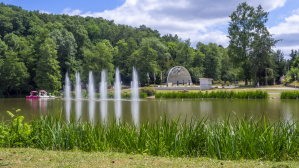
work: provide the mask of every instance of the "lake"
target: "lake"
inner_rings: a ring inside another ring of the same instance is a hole
[[[181,118],[189,120],[193,117],[198,119],[205,117],[212,121],[221,120],[224,116],[239,117],[255,117],[264,116],[272,121],[283,120],[299,119],[299,104],[297,100],[264,99],[263,100],[223,99],[146,99],[139,101],[131,101],[127,100],[121,101],[108,100],[104,101],[76,100],[49,99],[2,98],[0,101],[0,109],[1,119],[7,120],[11,117],[5,112],[8,111],[15,112],[16,109],[21,109],[20,115],[24,116],[26,121],[28,121],[39,115],[54,114],[60,111],[64,114],[66,121],[73,115],[77,118],[86,121],[90,120],[94,122],[101,121],[110,121],[114,119],[117,119],[122,122],[124,121],[137,123],[147,121],[153,122],[165,114],[168,118],[175,118],[181,115]]]

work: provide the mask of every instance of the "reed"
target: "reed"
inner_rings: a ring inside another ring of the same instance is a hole
[[[219,122],[207,122],[207,119],[193,120],[191,122],[181,121],[180,118],[173,119],[169,119],[165,116],[153,123],[145,122],[138,125],[118,122],[114,121],[108,124],[104,123],[98,123],[82,122],[76,121],[74,117],[68,122],[64,122],[64,117],[60,113],[55,116],[42,116],[26,124],[22,123],[23,118],[15,119],[9,122],[2,122],[0,125],[0,147],[26,147],[37,148],[45,150],[71,150],[94,151],[108,151],[132,153],[146,153],[151,155],[164,156],[172,156],[179,157],[183,156],[198,157],[207,157],[221,159],[250,159],[273,160],[294,160],[299,159],[299,123],[296,121],[279,121],[272,123],[264,118],[254,119],[240,119],[230,120],[230,118],[225,118]]]
[[[299,97],[299,92],[297,91],[283,91],[280,96],[281,99],[298,99]]]
[[[226,91],[221,91],[213,92],[215,91],[209,92],[204,92],[201,91],[197,92],[168,92],[164,93],[160,92],[161,93],[156,93],[155,97],[158,98],[227,98],[234,99],[232,98],[241,99],[267,99],[269,95],[268,94],[266,91],[246,91],[242,92]]]

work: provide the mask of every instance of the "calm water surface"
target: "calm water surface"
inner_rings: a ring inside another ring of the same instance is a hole
[[[77,118],[86,121],[90,120],[94,122],[101,121],[110,121],[116,118],[118,120],[122,122],[125,121],[139,123],[147,120],[151,121],[155,121],[165,114],[169,118],[174,118],[180,115],[183,118],[189,120],[193,117],[199,119],[206,116],[209,119],[213,121],[221,120],[224,116],[253,117],[264,116],[272,121],[280,119],[284,120],[299,119],[299,102],[296,100],[282,100],[278,99],[256,100],[223,99],[198,99],[194,100],[162,99],[147,99],[140,101],[104,101],[74,100],[50,99],[44,99],[6,98],[4,99],[0,99],[0,116],[5,120],[10,118],[6,111],[14,112],[17,109],[21,109],[20,115],[24,116],[26,121],[28,121],[39,115],[54,114],[60,111],[62,111],[67,121],[72,115]]]

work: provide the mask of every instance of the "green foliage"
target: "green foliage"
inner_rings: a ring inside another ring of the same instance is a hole
[[[40,58],[37,63],[36,75],[34,79],[37,85],[40,89],[44,89],[50,91],[52,91],[57,90],[61,88],[61,77],[59,63],[56,59],[57,59],[57,52],[55,49],[55,43],[52,39],[48,38],[45,41],[45,43],[41,45],[40,50]]]
[[[284,91],[280,94],[280,98],[283,99],[299,99],[299,92],[297,91]]]
[[[121,96],[122,99],[130,99],[131,98],[131,94],[129,93],[122,93]],[[144,98],[142,99],[147,98],[147,94],[143,92],[142,92],[140,93],[139,94],[139,98]],[[108,98],[113,99],[114,97],[114,93],[110,92],[108,94]],[[99,96],[100,98],[100,95]]]
[[[75,80],[75,72],[79,71],[80,69],[80,64],[81,62],[76,58],[77,46],[76,41],[72,33],[67,31],[66,29],[62,29],[60,30],[56,29],[50,33],[50,38],[52,38],[56,45],[57,55],[57,60],[61,69],[61,74],[64,79],[65,72],[66,73],[67,71],[70,75],[70,79]]]
[[[61,93],[59,91],[55,90],[54,92],[53,90],[53,95],[56,96],[61,96]]]
[[[69,121],[64,121],[64,117],[60,113],[55,116],[42,116],[30,122],[29,125],[22,124],[21,118],[7,124],[3,123],[0,125],[1,147],[12,147],[16,146],[37,148],[46,150],[69,150],[122,152],[146,154],[160,156],[169,156],[180,157],[184,156],[195,157],[207,157],[220,159],[224,160],[249,159],[274,160],[278,161],[289,160],[298,160],[299,144],[298,135],[299,121],[277,121],[273,123],[263,118],[237,118],[233,120],[227,117],[221,121],[215,122],[207,122],[208,119],[194,120],[182,122],[179,118],[173,119],[169,119],[165,116],[153,123],[145,122],[138,125],[119,122],[115,120],[111,123],[94,123],[77,121],[74,117]]]
[[[115,50],[111,45],[109,41],[107,40],[103,40],[103,41],[96,44],[96,46],[93,46],[92,50],[86,49],[84,50],[83,69],[84,69],[83,74],[83,80],[87,81],[89,71],[93,71],[93,75],[95,76],[95,82],[97,83],[100,81],[101,71],[102,70],[104,69],[109,72],[107,80],[108,80],[108,84],[109,86],[112,82],[113,76],[115,74],[111,73],[114,71],[113,58]]]
[[[249,91],[243,92],[225,91],[221,91],[213,92],[215,91],[209,92],[205,92],[199,91],[201,92],[176,92],[156,93],[155,97],[158,98],[227,98],[234,99],[232,98],[241,99],[267,99],[269,95],[268,94],[266,91]]]
[[[23,123],[24,118],[23,116],[19,116],[18,113],[22,110],[18,109],[16,111],[17,114],[13,114],[12,112],[8,111],[7,112],[8,115],[10,115],[11,119],[8,124],[6,124],[2,123],[0,126],[0,142],[1,146],[10,147],[22,147],[27,146],[31,143],[34,138],[30,138],[32,131],[31,125],[26,124],[28,123]]]
[[[148,97],[149,96],[152,96],[156,94],[156,90],[152,87],[143,87],[140,89],[141,93],[146,93]]]
[[[0,75],[1,73],[0,82],[0,87],[2,91],[7,91],[5,92],[9,93],[9,91],[20,91],[27,90],[28,86],[26,86],[29,78],[29,73],[28,75],[27,69],[24,63],[20,61],[20,60],[17,55],[17,53],[11,50],[10,50],[6,52],[5,53],[5,57],[1,62],[1,58],[0,61]]]
[[[253,78],[257,81],[262,82],[263,80],[266,85],[268,79],[266,78],[267,74],[266,69],[273,69],[273,58],[271,58],[272,51],[272,47],[276,44],[277,41],[273,39],[271,34],[268,31],[265,25],[268,19],[268,12],[265,12],[261,6],[259,6],[255,9],[251,6],[244,2],[239,4],[236,11],[235,11],[230,15],[231,21],[228,28],[230,41],[229,49],[232,50],[231,54],[233,62],[237,65],[243,68],[245,79],[245,83],[247,86],[247,80]]]

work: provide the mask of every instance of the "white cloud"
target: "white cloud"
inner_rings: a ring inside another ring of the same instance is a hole
[[[286,57],[287,56],[290,54],[290,53],[292,49],[297,50],[299,49],[299,37],[298,39],[299,33],[299,9],[293,11],[291,16],[285,18],[283,22],[280,23],[276,26],[269,28],[270,33],[273,34],[274,34],[274,38],[278,39],[282,39],[282,41],[278,42],[277,47],[277,49],[279,49],[283,51]]]
[[[71,10],[71,8],[67,8],[63,10],[62,13],[63,14],[67,14],[71,16],[79,15],[83,12],[82,11],[78,9],[74,10]]]
[[[286,17],[284,21],[280,23],[276,26],[270,28],[269,31],[273,34],[277,35],[286,34],[290,34],[299,33],[299,9],[295,10],[294,10],[292,15],[288,17]]]
[[[42,10],[38,12],[40,12],[41,13],[50,14],[52,13],[44,10]]]
[[[101,12],[87,12],[83,13],[79,10],[72,10],[68,8],[63,11],[64,14],[97,17],[102,17],[108,20],[114,20],[115,23],[120,24],[124,24],[136,27],[138,27],[143,24],[150,28],[158,30],[162,35],[167,34],[176,34],[184,39],[190,38],[195,44],[199,41],[206,43],[213,42],[226,46],[228,45],[228,39],[225,34],[221,29],[222,26],[227,26],[230,19],[228,17],[242,1],[236,0],[212,0],[214,1],[206,0],[127,0],[123,5],[112,10],[108,10]],[[247,0],[248,4],[255,6],[261,4],[265,10],[270,11],[283,6],[287,0],[273,0],[269,1],[251,0]]]

